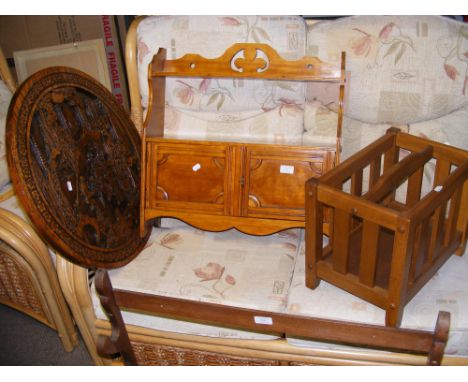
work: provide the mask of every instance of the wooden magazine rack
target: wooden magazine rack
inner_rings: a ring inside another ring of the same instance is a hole
[[[461,256],[466,248],[468,225],[468,155],[466,151],[400,132],[392,127],[386,135],[350,158],[318,180],[312,179],[307,182],[306,271],[306,285],[315,289],[321,278],[361,298],[386,310],[386,325],[400,326],[404,307],[429,280],[454,252]],[[423,197],[422,186],[425,165],[431,160],[435,162],[435,171],[431,191]],[[323,248],[323,237],[322,222],[325,209],[330,219],[329,243]],[[396,189],[407,181],[406,200],[398,202],[395,197]],[[367,188],[364,182],[364,171],[367,167],[369,171]],[[349,192],[343,186],[348,182]]]

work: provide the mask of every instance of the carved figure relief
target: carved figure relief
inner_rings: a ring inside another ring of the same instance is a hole
[[[102,86],[92,79],[76,71],[63,68],[39,72],[23,84],[13,102],[13,111],[9,115],[7,133],[9,148],[9,165],[17,192],[32,220],[49,240],[66,257],[80,265],[110,267],[121,265],[135,256],[144,243],[138,236],[139,219],[140,155],[140,145],[136,131],[128,117]]]

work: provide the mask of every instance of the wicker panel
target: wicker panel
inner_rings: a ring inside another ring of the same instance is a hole
[[[14,307],[27,313],[31,313],[36,317],[42,318],[46,321],[49,321],[39,299],[30,275],[28,271],[14,258],[19,255],[15,250],[0,240],[0,302]]]
[[[189,349],[151,344],[132,341],[133,349],[139,365],[154,366],[174,366],[178,365],[185,366],[264,366],[275,366],[279,365],[279,361],[264,359],[239,357],[217,353],[193,350]]]

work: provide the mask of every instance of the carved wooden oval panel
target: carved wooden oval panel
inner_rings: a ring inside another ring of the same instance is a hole
[[[10,107],[7,122],[7,146],[9,169],[16,193],[32,221],[53,248],[69,260],[82,266],[112,268],[126,264],[140,252],[147,240],[149,234],[141,239],[139,235],[140,164],[140,141],[137,131],[126,112],[114,99],[110,92],[90,76],[71,68],[55,67],[37,72],[23,83],[15,94]]]

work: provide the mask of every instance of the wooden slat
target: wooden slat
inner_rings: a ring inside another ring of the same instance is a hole
[[[396,136],[394,136],[394,142],[393,147],[388,150],[384,153],[383,174],[384,174],[394,165],[398,162],[400,150],[398,146],[396,146]],[[384,204],[387,205],[395,200],[395,196],[396,192],[390,192],[384,201]]]
[[[430,215],[440,206],[447,203],[447,201],[457,188],[461,187],[465,183],[468,176],[468,159],[454,171],[451,175],[444,183],[442,188],[433,190],[428,194],[416,205],[409,211],[409,218],[416,224],[420,224],[420,222]]]
[[[436,163],[434,179],[433,187],[435,187],[442,184],[449,175],[450,174],[451,164],[449,160],[446,160],[442,158],[438,158]]]
[[[341,192],[332,187],[320,183],[318,191],[318,200],[329,206],[345,211],[350,214],[376,223],[392,230],[396,230],[398,226],[398,221],[399,213],[390,209],[358,197]]]
[[[466,246],[468,231],[468,180],[464,182],[464,185],[460,187],[462,187],[462,194],[460,207],[459,216],[457,223],[457,230],[462,233],[462,239],[461,241],[462,245],[457,249],[456,254],[460,256],[464,254]]]
[[[360,260],[359,273],[359,280],[365,285],[372,287],[375,285],[375,278],[377,259],[377,253],[379,237],[379,227],[377,224],[364,220],[363,225]]]
[[[386,134],[363,149],[354,154],[341,163],[341,164],[320,177],[321,183],[323,183],[335,187],[343,183],[356,172],[366,167],[370,163],[370,159],[383,153],[393,147],[394,138],[392,134]]]
[[[423,268],[424,260],[428,250],[430,239],[431,230],[430,229],[430,219],[428,218],[421,224],[417,227],[414,240],[413,247],[411,263],[409,278],[409,283],[413,283],[415,279],[419,276]]]
[[[379,154],[375,159],[371,161],[370,165],[369,178],[369,189],[371,189],[379,179],[381,172],[381,158],[382,158]]]
[[[426,264],[420,275],[414,281],[412,285],[410,285],[406,293],[406,303],[410,301],[427,283],[436,273],[453,253],[456,249],[460,241],[461,234],[446,248],[441,249],[438,257],[430,264]]]
[[[423,179],[424,167],[422,166],[413,173],[408,179],[408,183],[406,199],[406,207],[412,207],[420,200],[421,196],[422,183]]]
[[[351,231],[351,215],[344,211],[336,209],[334,213],[334,225],[333,229],[335,237],[333,245],[333,253],[332,258],[333,266],[334,270],[342,274],[346,274],[348,270],[349,240]]]
[[[333,285],[361,298],[362,299],[383,309],[387,308],[388,302],[388,291],[385,289],[379,286],[370,287],[360,282],[359,277],[352,273],[342,274],[335,271],[332,265],[329,261],[321,261],[317,267],[319,277],[325,281],[329,282]]]
[[[399,132],[396,138],[396,142],[397,146],[410,151],[418,151],[422,148],[429,145],[433,148],[433,153],[434,157],[438,159],[441,158],[454,164],[459,166],[467,160],[467,153],[465,150],[426,139],[421,137],[417,137],[406,133]]]
[[[411,175],[428,161],[432,158],[432,148],[428,146],[421,151],[412,153],[399,162],[386,172],[364,196],[365,199],[378,203],[380,201],[391,192],[395,190],[399,185],[403,183],[406,178]]]
[[[417,330],[400,329],[371,325],[301,316],[228,306],[140,293],[114,289],[114,293],[119,306],[130,309],[151,313],[170,318],[188,320],[206,324],[224,326],[269,333],[282,333],[294,336],[300,336],[319,340],[344,342],[357,345],[390,348],[427,353],[432,347],[433,337],[431,333]]]
[[[384,159],[383,172],[385,172],[390,168],[396,163],[398,162],[399,156],[399,148],[396,144],[396,136],[399,134],[400,130],[395,128],[390,128],[387,132],[392,136],[393,140],[393,144],[388,150],[384,152]]]
[[[432,220],[432,226],[430,242],[427,255],[425,261],[424,267],[426,267],[433,262],[439,250],[442,246],[442,242],[443,238],[445,217],[446,208],[447,204],[445,203],[438,207],[433,215]]]
[[[305,221],[306,228],[305,233],[305,246],[306,250],[305,257],[306,264],[305,277],[306,286],[310,288],[314,288],[318,286],[319,282],[317,275],[317,263],[322,260],[323,226],[323,209],[322,204],[317,201],[317,194],[318,180],[313,178],[306,182],[305,189],[306,198],[305,203],[306,214]]]
[[[456,233],[458,217],[460,212],[462,189],[460,186],[453,194],[450,202],[450,206],[449,215],[447,219],[447,224],[445,232],[445,235],[443,243],[444,247],[448,245],[454,238]]]
[[[357,196],[361,196],[362,194],[363,171],[362,169],[357,171],[352,175],[351,180],[351,194]]]

